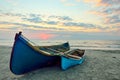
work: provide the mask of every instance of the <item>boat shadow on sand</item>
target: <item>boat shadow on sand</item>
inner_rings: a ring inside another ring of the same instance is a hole
[[[13,78],[16,80],[75,80],[88,79],[84,77],[86,76],[82,76],[85,75],[86,75],[86,70],[85,72],[86,65],[89,65],[89,62],[87,60],[88,56],[85,55],[84,58],[84,63],[80,64],[81,65],[75,66],[75,65],[68,68],[70,69],[66,70],[63,70],[65,71],[61,70],[61,69],[59,65],[50,66],[44,67],[38,70],[33,71],[23,75],[19,75]],[[87,78],[89,79],[89,77]]]
[[[18,77],[13,78],[15,79],[16,78],[18,80],[74,80],[72,79],[77,80],[81,79],[80,78],[80,75],[78,74],[85,72],[83,70],[85,62],[83,64],[76,66],[72,66],[72,68],[68,68],[70,69],[64,71],[62,70],[61,69],[59,66],[54,66],[38,69],[40,70],[33,71],[29,73],[22,75]]]

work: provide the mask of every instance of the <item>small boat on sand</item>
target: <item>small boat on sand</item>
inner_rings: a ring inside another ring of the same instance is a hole
[[[22,35],[22,32],[18,32],[20,33],[16,33],[15,38],[14,44],[12,49],[10,63],[10,68],[11,72],[12,72],[17,75],[19,75],[27,73],[40,68],[53,65],[60,63],[62,69],[65,70],[70,67],[75,65],[80,64],[83,62],[84,58],[83,58],[85,50],[76,49],[72,50],[70,50],[70,47],[68,42],[57,45],[47,46],[37,46],[32,44],[32,42]]]

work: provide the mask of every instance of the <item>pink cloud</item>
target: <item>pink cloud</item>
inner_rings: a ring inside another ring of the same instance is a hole
[[[98,7],[101,6],[112,6],[114,4],[119,4],[120,2],[120,0],[91,0],[93,1],[89,0],[82,0],[86,3],[94,3],[96,7],[97,5]]]
[[[100,16],[106,17],[107,15],[107,13],[105,13],[98,11],[89,11],[90,14],[94,14]]]
[[[57,35],[48,33],[40,32],[42,33],[32,33],[31,36],[32,34],[31,38],[36,39],[48,40],[55,37]]]
[[[120,11],[120,7],[119,3],[120,5],[120,0],[92,0],[94,1],[88,0],[84,0],[84,2],[88,3],[92,3],[96,6],[94,6],[94,10],[89,11],[89,13],[95,14],[96,15],[102,18],[102,22],[105,24],[116,24],[116,26],[119,22],[120,24],[120,15],[119,17]]]
[[[38,36],[40,39],[47,40],[52,38],[55,37],[55,34],[42,33],[41,32]]]

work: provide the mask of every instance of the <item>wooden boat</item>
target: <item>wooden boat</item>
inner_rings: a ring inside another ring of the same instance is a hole
[[[49,46],[37,46],[33,45],[30,41],[21,34],[21,32],[20,32],[16,34],[14,43],[11,55],[10,64],[10,68],[11,72],[12,72],[17,75],[18,75],[30,72],[34,70],[38,69],[42,67],[54,65],[58,63],[62,64],[61,65],[61,68],[64,70],[72,66],[77,64],[81,64],[83,61],[84,49],[83,52],[81,52],[82,50],[77,49],[75,50],[70,51],[70,47],[68,42],[62,44]]]
[[[61,67],[64,71],[65,70],[73,66],[80,64],[82,64],[84,60],[84,54],[85,50],[75,49],[73,50],[68,52],[63,56],[61,56]]]

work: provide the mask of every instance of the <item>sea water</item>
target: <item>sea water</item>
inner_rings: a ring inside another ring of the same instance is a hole
[[[39,46],[37,45],[42,46],[46,46],[47,44],[47,46],[51,45],[55,45],[60,44],[65,42],[69,42],[71,48],[87,49],[91,49],[104,50],[120,50],[120,40],[41,40],[35,39],[37,40],[33,39],[35,40],[30,40],[33,44]],[[13,46],[14,40],[0,39],[0,46],[4,45],[5,46]]]

